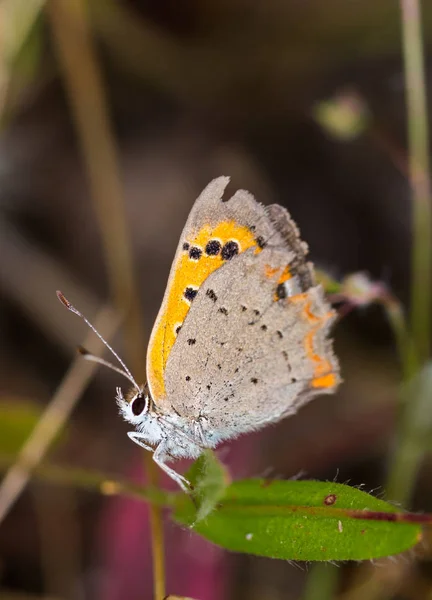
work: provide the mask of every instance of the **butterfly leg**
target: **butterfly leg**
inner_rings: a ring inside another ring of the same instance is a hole
[[[200,440],[200,445],[204,448],[206,448],[210,447],[207,442],[205,438],[205,436],[202,424],[200,420],[194,422],[195,435],[196,439]]]
[[[166,442],[162,440],[157,447],[153,455],[153,459],[158,466],[170,477],[176,482],[185,493],[190,493],[191,485],[189,481],[184,477],[166,465],[165,461],[170,458],[166,450]]]
[[[128,437],[134,442],[146,450],[154,452],[154,448],[146,444],[142,441],[143,439],[143,435],[138,432],[128,432]]]

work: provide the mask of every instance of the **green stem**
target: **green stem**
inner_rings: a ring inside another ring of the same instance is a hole
[[[317,564],[312,566],[307,579],[303,596],[303,600],[330,600],[336,597],[336,592],[338,587],[339,575],[339,569],[333,565],[324,563],[322,564]]]
[[[426,93],[420,11],[419,0],[401,0],[403,45],[406,85],[406,95],[408,122],[410,178],[412,189],[412,216],[413,238],[411,296],[411,321],[412,333],[419,359],[422,362],[429,358],[430,342],[431,272],[431,195],[429,165],[429,146]]]
[[[173,493],[150,487],[146,487],[127,481],[121,480],[106,474],[85,469],[74,469],[42,463],[32,468],[32,476],[46,482],[61,485],[74,487],[102,494],[108,496],[113,496],[122,495],[162,507],[174,507],[175,501],[179,494]],[[0,471],[7,470],[14,461],[14,457],[0,456]]]
[[[408,125],[410,180],[412,191],[412,236],[413,240],[411,288],[411,333],[408,348],[402,354],[405,390],[400,396],[399,437],[390,467],[386,489],[388,497],[398,501],[405,505],[410,501],[424,452],[423,445],[419,439],[415,417],[418,411],[419,395],[412,391],[407,398],[408,383],[421,371],[430,354],[431,259],[432,225],[431,192],[429,166],[429,150],[428,127],[420,9],[419,0],[400,0],[402,19],[403,51],[405,70]]]

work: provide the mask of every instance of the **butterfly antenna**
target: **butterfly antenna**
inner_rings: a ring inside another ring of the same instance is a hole
[[[72,305],[62,292],[57,290],[56,294],[61,303],[69,310],[84,320],[84,321],[88,326],[98,337],[109,350],[121,365],[123,370],[119,369],[104,359],[96,357],[81,347],[78,348],[79,352],[88,360],[102,364],[123,375],[136,387],[139,392],[141,389],[136,382],[131,373],[123,361],[110,345],[82,313]]]
[[[134,380],[129,377],[128,373],[106,360],[91,353],[83,347],[79,345],[77,348],[77,350],[86,360],[100,364],[107,367],[112,370],[122,375],[130,381],[134,385],[136,385]]]

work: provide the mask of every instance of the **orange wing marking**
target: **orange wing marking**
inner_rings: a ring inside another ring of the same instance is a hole
[[[328,374],[321,377],[315,377],[312,381],[311,385],[315,388],[332,388],[337,384],[337,380],[335,374],[333,373],[328,373]]]
[[[232,242],[238,246],[238,254],[252,247],[257,247],[257,251],[261,251],[253,234],[248,227],[239,225],[234,221],[225,221],[213,227],[207,224],[194,236],[181,242],[187,244],[183,252],[179,255],[175,264],[172,279],[164,301],[164,310],[157,327],[153,333],[149,344],[148,355],[148,370],[147,377],[150,382],[155,402],[165,396],[164,374],[167,361],[176,337],[176,329],[181,326],[193,302],[183,301],[186,288],[198,290],[209,275],[223,265],[226,261],[223,257],[223,248],[227,243]],[[220,242],[221,248],[217,254],[206,254],[205,248],[210,240]],[[189,257],[191,250],[197,249],[202,252],[197,260],[198,251],[194,251],[193,258]]]
[[[286,266],[283,271],[278,281],[278,285],[287,281],[292,278],[292,275],[288,266]]]
[[[269,279],[271,279],[276,275],[279,273],[280,269],[279,267],[274,268],[270,266],[272,265],[266,264],[265,267],[265,277]]]
[[[299,302],[304,303],[302,314],[308,323],[315,326],[307,333],[304,341],[304,345],[307,357],[311,359],[315,364],[314,377],[311,383],[312,387],[317,388],[330,388],[336,385],[337,381],[335,374],[332,372],[333,368],[331,362],[318,354],[315,350],[315,337],[328,319],[332,318],[334,313],[330,311],[322,317],[319,317],[312,312],[311,305],[306,293],[292,297],[290,300],[294,302]]]

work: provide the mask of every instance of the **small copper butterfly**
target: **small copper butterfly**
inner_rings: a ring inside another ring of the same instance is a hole
[[[334,392],[340,381],[339,368],[328,334],[336,315],[325,299],[321,286],[316,284],[312,264],[306,260],[307,246],[300,238],[298,230],[285,208],[278,205],[262,206],[247,191],[239,190],[229,199],[222,197],[230,178],[220,177],[210,183],[195,202],[181,236],[169,277],[165,295],[151,335],[147,353],[147,385],[139,386],[119,356],[107,345],[123,367],[118,370],[132,382],[133,390],[126,397],[118,387],[116,399],[122,416],[136,428],[127,434],[137,444],[152,452],[154,461],[187,492],[189,484],[187,480],[167,465],[167,461],[181,457],[196,458],[206,448],[214,448],[221,442],[281,420],[317,395]],[[71,310],[88,321],[58,292],[59,299]],[[91,355],[86,356],[91,360],[108,363]]]

